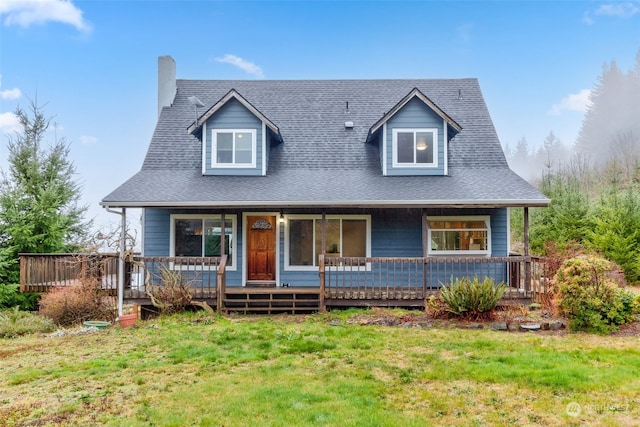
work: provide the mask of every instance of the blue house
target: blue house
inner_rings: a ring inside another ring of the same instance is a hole
[[[126,219],[126,208],[142,208],[142,265],[148,276],[158,268],[149,264],[158,260],[189,276],[200,292],[215,286],[217,292],[199,295],[205,299],[217,299],[217,306],[231,308],[233,300],[273,299],[299,298],[307,292],[323,304],[347,305],[407,301],[423,303],[426,290],[436,289],[453,274],[482,274],[506,281],[521,281],[519,272],[509,271],[509,235],[510,207],[548,206],[550,200],[509,169],[477,80],[471,79],[335,80],[177,80],[175,61],[170,57],[159,57],[158,121],[141,170],[105,197],[100,204],[109,209],[119,209]],[[143,302],[145,290],[130,288],[124,297]]]

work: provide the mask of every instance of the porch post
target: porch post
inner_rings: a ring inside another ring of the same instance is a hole
[[[322,238],[321,240],[322,248],[321,252],[323,256],[324,255],[326,254],[326,248],[325,250],[326,244],[326,213],[323,209],[322,216],[322,225],[321,230]]]
[[[125,264],[124,260],[126,248],[126,208],[122,207],[121,224],[120,249],[118,265],[118,317],[123,316],[123,295],[124,291],[125,269]]]
[[[528,207],[524,207],[524,245],[525,267],[525,272],[524,270],[525,278],[525,292],[529,292],[531,289],[531,263],[529,245],[529,212]]]
[[[322,223],[321,232],[322,236],[321,243],[322,246],[321,255],[319,258],[320,290],[320,299],[319,303],[320,307],[320,311],[326,311],[325,298],[325,272],[326,238],[326,213],[323,209],[322,214]]]
[[[426,210],[423,208],[421,212],[422,222],[422,245],[423,255],[422,270],[423,278],[422,282],[423,288],[423,295],[426,290],[427,274],[426,276],[427,268],[426,264],[428,239],[427,228],[427,218]]]
[[[221,241],[220,246],[221,244],[220,252],[220,256],[226,255],[225,234],[225,228],[226,230],[225,221],[225,214],[223,211],[221,214]]]

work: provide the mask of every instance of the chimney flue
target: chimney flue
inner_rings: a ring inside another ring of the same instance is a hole
[[[171,106],[175,98],[177,92],[176,79],[176,64],[174,60],[171,56],[158,56],[158,117],[160,116],[163,107],[167,107]]]

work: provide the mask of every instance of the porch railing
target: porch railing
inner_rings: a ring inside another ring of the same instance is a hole
[[[503,257],[468,257],[388,258],[366,257],[329,257],[320,255],[320,279],[321,295],[328,299],[375,300],[421,300],[434,293],[444,284],[450,283],[452,279],[464,277],[492,278],[496,283],[503,282],[510,286],[505,298],[535,298],[537,294],[547,293],[549,284],[546,264],[543,258],[517,256]]]
[[[20,254],[20,292],[46,292],[50,289],[59,286],[67,286],[80,283],[83,278],[99,278],[102,288],[115,291],[117,287],[118,267],[118,254],[97,254],[93,255],[73,253],[65,254]]]
[[[188,289],[194,299],[206,299],[211,300],[216,299],[218,305],[220,300],[219,295],[224,291],[226,284],[226,269],[227,255],[220,257],[150,257],[134,256],[131,265],[132,286],[124,291],[124,298],[132,300],[149,298],[147,293],[153,286],[162,285],[184,286]]]

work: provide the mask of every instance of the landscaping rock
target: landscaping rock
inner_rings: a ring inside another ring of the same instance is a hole
[[[341,324],[342,324],[340,320],[333,320],[329,322],[330,326],[341,326]]]
[[[549,322],[544,322],[539,326],[541,326],[541,330],[550,330],[550,326]]]
[[[507,323],[505,322],[495,322],[491,325],[491,329],[496,330],[501,330],[506,331],[507,329]]]
[[[549,325],[551,330],[559,330],[564,328],[565,326],[564,322],[560,321],[553,321],[555,322],[550,322],[550,324]]]
[[[522,330],[529,331],[536,331],[541,329],[541,325],[539,324],[521,324],[520,327]]]

